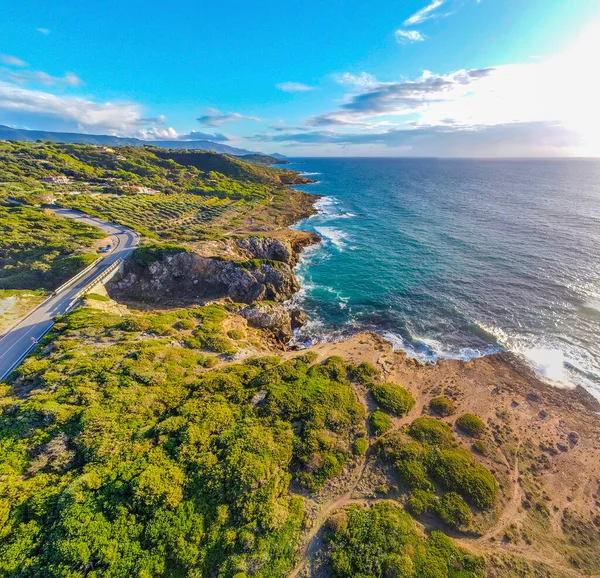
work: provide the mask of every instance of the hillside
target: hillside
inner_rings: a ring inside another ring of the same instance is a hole
[[[165,148],[182,149],[202,149],[230,155],[241,155],[256,154],[251,151],[208,140],[161,140],[147,141],[130,137],[119,137],[107,135],[98,135],[79,133],[70,133],[21,129],[0,125],[0,140],[28,142],[41,140],[60,143],[85,144],[104,146],[143,146],[147,145]]]
[[[80,307],[61,317],[33,354],[0,386],[0,578],[248,577],[581,578],[600,574],[600,406],[582,390],[556,389],[542,382],[510,353],[423,366],[377,335],[365,334],[299,351],[288,343],[294,329],[307,321],[293,301],[300,287],[294,271],[304,247],[318,241],[316,236],[289,229],[289,225],[312,214],[315,197],[284,186],[296,174],[209,152],[46,143],[0,143],[0,211],[2,275],[14,289],[46,289],[66,262],[93,251],[94,229],[52,217],[40,205],[50,202],[76,208],[134,227],[144,239],[117,277],[82,300]],[[54,184],[39,180],[52,176],[69,176],[70,182]]]

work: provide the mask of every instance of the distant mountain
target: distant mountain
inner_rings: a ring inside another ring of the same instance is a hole
[[[269,155],[267,155],[280,160],[286,160],[286,161],[290,158],[282,154],[277,153],[273,153]]]
[[[278,157],[267,155],[260,153],[253,153],[239,156],[240,160],[257,164],[262,165],[268,166],[280,164],[289,164],[289,161],[278,158]]]
[[[211,150],[219,153],[237,156],[260,154],[249,150],[233,147],[207,140],[179,141],[172,140],[154,141],[146,141],[135,138],[118,137],[107,135],[97,135],[77,133],[70,133],[17,129],[6,126],[0,124],[0,140],[27,141],[47,140],[54,142],[58,142],[107,146],[141,146],[148,145],[171,149],[190,149]]]

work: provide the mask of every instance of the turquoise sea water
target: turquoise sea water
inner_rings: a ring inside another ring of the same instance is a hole
[[[299,224],[297,228],[319,232],[324,241],[306,252],[297,270],[304,288],[297,298],[311,319],[295,338],[300,343],[336,338],[371,329],[389,338],[398,347],[425,361],[442,357],[467,359],[507,348],[520,354],[542,375],[557,382],[581,384],[600,398],[600,160],[446,160],[424,159],[347,159],[296,159],[290,167],[312,175],[320,182],[300,188],[324,196],[318,203],[319,214]]]

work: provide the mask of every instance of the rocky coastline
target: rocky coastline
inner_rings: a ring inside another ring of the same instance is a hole
[[[284,228],[266,232],[267,236],[252,234],[238,238],[224,239],[217,244],[205,243],[193,248],[184,246],[175,251],[169,247],[154,246],[152,262],[142,261],[135,257],[126,263],[123,273],[107,286],[109,294],[118,301],[148,303],[170,307],[186,307],[218,301],[226,303],[233,311],[245,319],[250,326],[270,332],[279,346],[284,348],[292,338],[294,329],[301,327],[307,320],[306,314],[295,305],[291,305],[292,298],[301,288],[294,271],[304,249],[321,241],[319,235],[289,230],[287,221]],[[294,223],[315,213],[314,204],[319,197],[310,194],[311,202],[302,204],[301,211],[294,213]]]

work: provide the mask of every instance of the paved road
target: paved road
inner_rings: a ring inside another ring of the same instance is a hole
[[[6,378],[14,368],[18,366],[36,344],[53,326],[53,318],[66,312],[73,302],[76,294],[90,283],[107,268],[117,260],[128,256],[138,244],[139,240],[137,233],[128,228],[92,217],[85,217],[83,213],[66,209],[53,209],[57,214],[97,226],[110,236],[113,249],[89,271],[84,275],[45,301],[29,315],[7,333],[0,338],[0,380]]]

